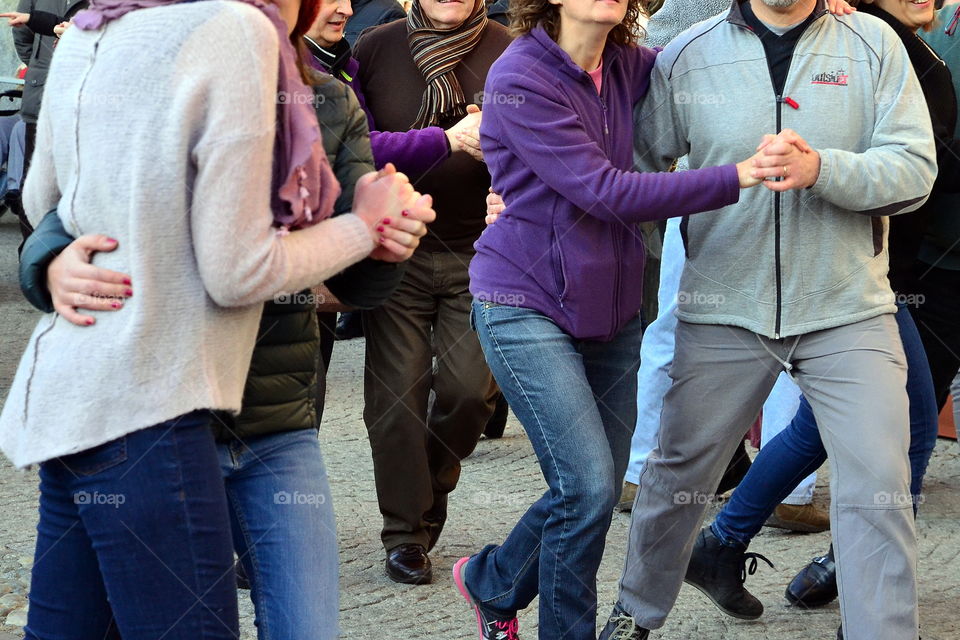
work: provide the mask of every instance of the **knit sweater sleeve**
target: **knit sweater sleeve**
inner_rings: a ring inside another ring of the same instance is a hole
[[[345,214],[284,236],[277,233],[270,208],[271,170],[275,132],[278,47],[276,32],[263,15],[250,17],[248,6],[237,3],[237,11],[248,13],[233,32],[243,46],[226,48],[232,54],[220,57],[208,86],[208,114],[193,155],[197,170],[192,188],[191,231],[200,274],[209,296],[220,306],[243,306],[266,300],[279,293],[297,291],[319,283],[369,254],[374,245],[371,233],[357,215]]]
[[[198,174],[194,187],[191,225],[199,270],[208,294],[220,306],[242,306],[269,299],[281,292],[294,292],[319,283],[369,254],[373,247],[372,237],[365,225],[356,215],[348,214],[328,219],[311,227],[281,237],[274,228],[270,204],[272,150],[274,139],[273,130],[257,137],[239,137],[198,150]]]
[[[54,144],[51,123],[51,110],[42,108],[38,117],[35,146],[31,159],[31,166],[23,186],[23,204],[26,215],[32,226],[36,227],[47,212],[57,206],[61,196],[61,191],[54,163]]]

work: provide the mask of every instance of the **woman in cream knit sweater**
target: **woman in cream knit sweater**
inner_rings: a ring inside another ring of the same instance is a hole
[[[59,571],[34,571],[27,637],[166,639],[231,638],[238,636],[229,521],[210,423],[219,411],[238,412],[263,300],[307,288],[372,253],[406,257],[434,214],[400,173],[370,174],[357,189],[354,213],[327,219],[337,188],[324,158],[312,109],[297,110],[298,99],[310,94],[297,75],[295,53],[285,37],[302,18],[308,24],[316,13],[316,1],[281,0],[278,8],[256,0],[187,2],[95,0],[61,41],[48,80],[31,175],[25,187],[25,209],[35,223],[54,206],[66,229],[75,236],[98,233],[114,239],[115,251],[95,254],[94,265],[129,274],[139,288],[124,301],[124,314],[98,314],[96,325],[80,329],[57,314],[44,315],[30,339],[0,418],[0,446],[17,467],[40,463],[41,489],[37,555]]]

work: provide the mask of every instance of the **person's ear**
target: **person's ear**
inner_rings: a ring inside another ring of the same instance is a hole
[[[562,5],[562,0],[548,0],[548,3],[553,5],[560,6]]]

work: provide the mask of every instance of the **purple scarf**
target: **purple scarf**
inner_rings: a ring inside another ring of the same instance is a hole
[[[334,204],[340,192],[340,187],[330,166],[323,148],[319,126],[312,106],[314,99],[313,92],[304,84],[297,66],[297,54],[287,34],[288,27],[281,17],[277,7],[264,0],[237,0],[257,7],[268,17],[277,29],[279,42],[278,96],[285,98],[277,102],[277,135],[274,147],[272,209],[276,224],[286,230],[308,226],[332,215]],[[75,26],[83,30],[97,30],[106,23],[135,10],[177,3],[184,0],[91,0],[88,9],[78,13],[74,20]]]

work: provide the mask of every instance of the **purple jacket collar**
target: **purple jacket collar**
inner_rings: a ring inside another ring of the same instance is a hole
[[[535,40],[557,61],[564,72],[573,78],[581,81],[589,80],[587,72],[573,61],[569,54],[565,51],[551,38],[542,25],[538,25],[530,32],[530,36]],[[613,61],[621,56],[621,47],[608,45],[604,49],[602,56],[604,67],[612,66]]]

